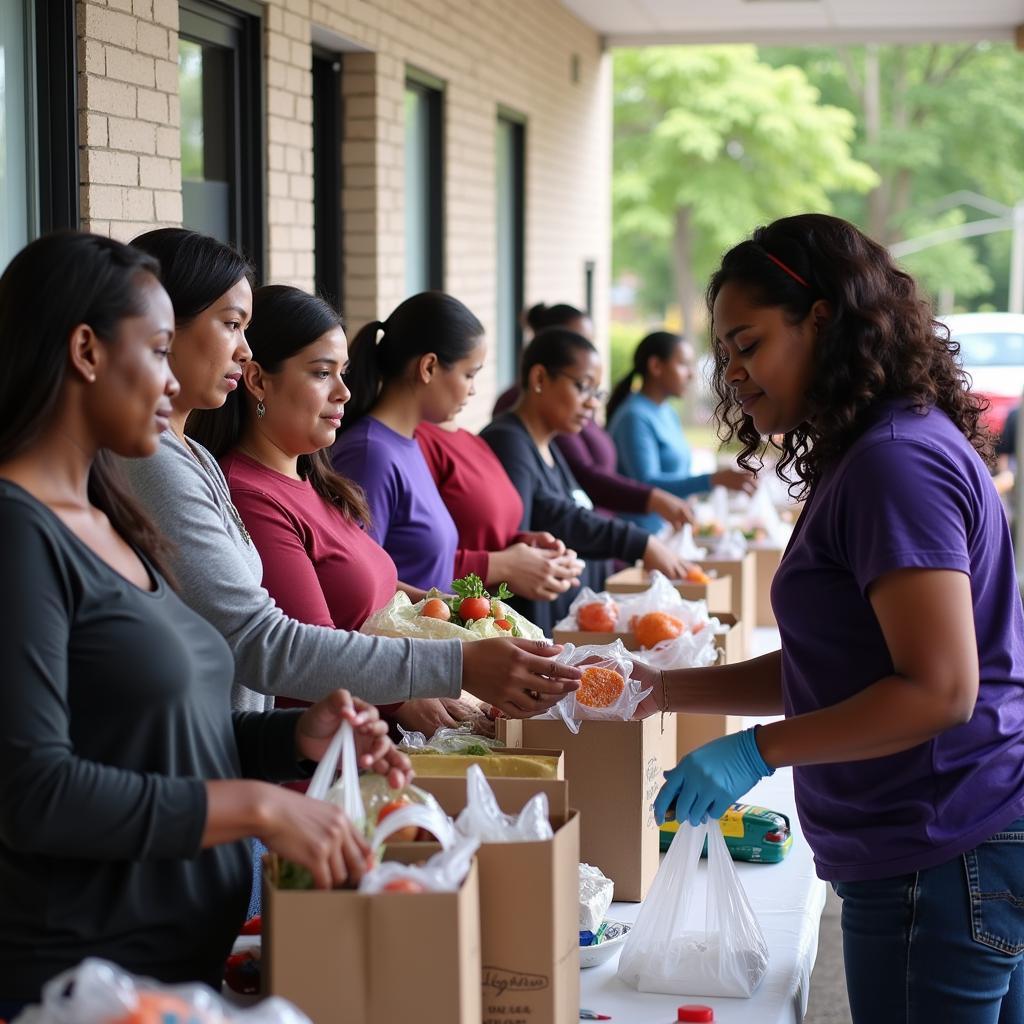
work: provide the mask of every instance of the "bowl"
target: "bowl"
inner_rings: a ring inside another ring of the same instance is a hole
[[[597,966],[614,956],[621,948],[632,926],[627,923],[607,919],[603,924],[607,925],[604,939],[597,945],[579,947],[581,969]]]

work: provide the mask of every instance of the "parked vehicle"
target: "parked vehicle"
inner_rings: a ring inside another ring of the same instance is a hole
[[[1024,388],[1024,314],[1002,313],[969,313],[951,315],[940,318],[961,346],[960,356],[962,365],[972,378],[973,390],[983,395],[991,403],[985,419],[987,423],[996,433],[1001,432],[1008,412],[1020,402]]]

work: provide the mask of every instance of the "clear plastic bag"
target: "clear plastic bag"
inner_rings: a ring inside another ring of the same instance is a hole
[[[390,861],[383,862],[365,875],[359,885],[359,892],[374,893],[385,891],[399,883],[411,884],[419,888],[398,888],[398,891],[455,892],[460,888],[470,868],[474,856],[480,844],[479,839],[457,836],[453,833],[442,842],[443,849],[421,865],[411,865]]]
[[[695,996],[750,997],[768,969],[768,951],[766,941],[737,875],[717,821],[695,827],[683,823],[672,842],[621,952],[617,975],[624,983],[640,991]],[[705,837],[708,845],[706,887],[696,884]]]
[[[479,766],[474,764],[469,767],[466,774],[467,790],[467,803],[454,824],[460,834],[489,843],[504,843],[540,841],[552,838],[554,833],[550,823],[548,799],[546,793],[537,793],[527,801],[518,815],[505,814],[501,809],[491,787]]]
[[[474,733],[470,725],[465,724],[455,727],[439,728],[428,741],[426,734],[406,730],[399,725],[398,730],[402,737],[399,748],[410,753],[474,754],[483,755],[491,751],[506,746],[501,741]]]
[[[578,690],[568,694],[545,712],[535,718],[562,720],[573,734],[579,733],[580,723],[585,720],[629,720],[640,703],[651,691],[650,687],[644,688],[642,683],[629,677],[633,667],[632,657],[619,639],[612,644],[575,646],[569,642],[555,660],[567,664],[585,668],[609,669],[619,674],[625,682],[622,691],[613,702],[605,706],[594,706],[579,700]]]
[[[366,634],[395,637],[426,639],[456,639],[469,641],[497,637],[508,638],[510,633],[496,626],[494,617],[477,620],[465,627],[452,622],[420,615],[425,600],[413,603],[405,592],[399,591],[384,608],[371,615],[363,624],[360,631]],[[495,601],[505,619],[512,623],[522,638],[539,640],[544,639],[543,631],[502,601]]]
[[[163,1024],[167,1021],[179,1021],[191,1024],[311,1024],[309,1018],[290,1003],[279,997],[268,998],[252,1008],[242,1009],[228,1005],[210,988],[198,984],[170,986],[132,976],[108,961],[89,957],[76,967],[62,973],[44,985],[40,1006],[28,1009],[17,1019],[25,1024]]]
[[[717,619],[711,619],[709,625],[696,632],[685,632],[673,640],[667,640],[657,644],[652,648],[631,652],[634,660],[660,670],[707,667],[713,665],[718,661],[720,652],[715,642],[716,633],[721,627]]]
[[[692,526],[687,523],[679,530],[673,530],[671,526],[667,526],[658,534],[659,538],[669,549],[672,553],[681,558],[690,561],[699,561],[707,556],[707,550],[695,541]]]

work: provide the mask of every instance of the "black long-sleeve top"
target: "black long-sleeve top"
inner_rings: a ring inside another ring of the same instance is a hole
[[[631,562],[642,556],[650,534],[633,524],[620,520],[606,518],[578,503],[579,496],[585,495],[560,452],[551,445],[552,465],[546,463],[522,421],[513,411],[497,417],[480,433],[498,457],[523,500],[524,512],[521,530],[549,531],[588,562],[580,583],[599,591],[608,572],[607,559],[616,559]],[[512,603],[549,635],[554,624],[566,614],[576,592],[571,590],[552,602],[517,600]]]
[[[44,506],[15,484],[0,482],[0,666],[0,1000],[36,1001],[43,982],[91,954],[110,959],[132,972],[170,982],[200,980],[219,987],[223,963],[246,911],[251,882],[251,861],[246,841],[201,850],[207,811],[205,780],[249,776],[277,781],[301,775],[294,746],[296,711],[231,713],[230,698],[233,664],[229,648],[217,630],[188,608],[151,568],[154,590],[143,591],[115,572]]]

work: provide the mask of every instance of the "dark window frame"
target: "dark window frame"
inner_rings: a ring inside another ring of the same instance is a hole
[[[266,264],[266,157],[264,144],[265,98],[262,86],[264,18],[264,6],[252,0],[179,0],[180,16],[179,38],[202,42],[206,39],[219,45],[225,44],[203,35],[202,19],[237,33],[237,45],[231,44],[237,55],[235,102],[233,108],[233,169],[236,184],[233,214],[236,237],[233,241],[255,267],[259,279]]]
[[[445,279],[446,230],[445,217],[445,81],[412,66],[406,66],[405,89],[416,91],[426,99],[428,114],[428,141],[427,164],[428,186],[428,288],[432,290],[443,290]]]
[[[344,136],[344,102],[341,77],[343,55],[314,46],[312,67],[313,93],[314,258],[315,291],[340,311],[344,298],[344,215],[342,200],[344,177],[341,147]]]
[[[513,366],[518,368],[524,346],[523,328],[520,316],[525,306],[525,256],[526,184],[526,139],[527,117],[521,113],[499,105],[497,109],[496,121],[508,123],[513,129],[513,228],[514,232],[513,243],[514,274],[513,289]],[[511,383],[518,379],[518,370],[514,368]]]
[[[78,128],[77,48],[74,0],[49,0],[34,4],[36,165],[34,169],[37,189],[38,229],[41,234],[64,228],[77,228],[80,223],[80,174]]]

